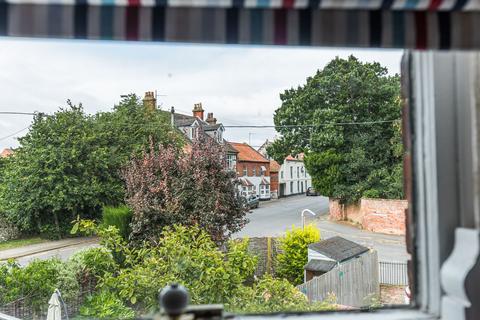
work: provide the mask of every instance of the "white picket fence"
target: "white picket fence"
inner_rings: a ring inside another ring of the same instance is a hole
[[[323,301],[331,295],[335,295],[336,303],[356,307],[361,307],[370,305],[374,299],[379,298],[379,266],[377,252],[372,250],[361,256],[345,262],[335,267],[330,271],[303,284],[298,286],[298,289],[305,294],[311,302]]]

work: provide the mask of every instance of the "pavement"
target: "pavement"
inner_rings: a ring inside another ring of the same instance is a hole
[[[74,238],[42,243],[0,251],[0,261],[5,261],[9,259],[14,259],[22,266],[26,265],[33,260],[36,259],[44,260],[53,257],[57,257],[63,260],[65,260],[75,253],[85,248],[98,246],[98,238],[94,237],[85,237],[81,238]]]
[[[306,223],[314,223],[319,229],[324,240],[337,235],[371,248],[377,250],[379,261],[406,262],[410,257],[406,250],[405,236],[381,234],[363,230],[345,223],[328,221],[328,198],[319,196],[317,197],[307,197],[304,195],[298,195],[279,199],[274,201],[260,203],[260,208],[254,209],[248,217],[250,221],[242,230],[234,235],[235,238],[246,237],[262,237],[269,236],[274,237],[283,235],[293,225],[302,226],[301,213],[302,209],[311,209],[317,216],[306,215]]]

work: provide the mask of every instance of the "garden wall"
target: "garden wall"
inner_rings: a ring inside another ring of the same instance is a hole
[[[4,242],[10,240],[16,239],[20,237],[20,233],[17,228],[12,225],[6,221],[3,217],[0,216],[0,242]]]
[[[329,215],[331,220],[340,221],[344,220],[352,222],[367,230],[380,233],[401,235],[405,235],[405,212],[408,207],[408,200],[374,199],[361,199],[359,204],[344,205],[340,204],[338,200],[330,199],[329,206],[330,211]]]

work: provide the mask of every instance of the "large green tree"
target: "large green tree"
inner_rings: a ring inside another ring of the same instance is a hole
[[[305,85],[287,90],[280,96],[283,105],[275,112],[274,121],[281,138],[275,141],[269,149],[270,154],[281,163],[287,154],[305,153],[305,165],[312,178],[313,186],[323,195],[339,199],[343,203],[353,202],[363,197],[402,198],[402,157],[401,128],[400,83],[398,75],[390,76],[386,68],[377,63],[363,63],[352,55],[347,59],[335,58],[312,77],[308,77]]]
[[[159,143],[177,145],[180,141],[177,135],[168,124],[168,120],[161,111],[146,111],[138,97],[129,94],[112,111],[93,115],[87,115],[81,105],[77,106],[70,103],[67,108],[61,109],[52,115],[37,114],[27,135],[19,139],[20,147],[15,150],[15,155],[8,160],[3,175],[3,185],[0,189],[0,208],[3,208],[8,219],[24,231],[49,231],[59,236],[62,226],[67,230],[70,223],[77,215],[84,217],[97,217],[103,205],[116,205],[124,201],[124,190],[120,170],[128,161],[131,155],[139,152],[149,139]]]

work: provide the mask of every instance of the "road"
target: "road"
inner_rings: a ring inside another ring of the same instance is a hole
[[[405,244],[405,238],[400,236],[380,234],[362,230],[344,223],[328,221],[328,197],[308,197],[300,195],[260,203],[260,208],[252,210],[248,217],[250,221],[240,232],[234,234],[234,238],[245,237],[263,237],[268,236],[275,237],[283,235],[293,225],[302,226],[300,211],[307,208],[314,212],[317,216],[306,215],[306,223],[314,223],[320,230],[323,240],[338,235],[363,245],[377,250],[381,261],[396,261],[403,262],[408,260],[410,256],[406,253]],[[63,260],[67,259],[76,252],[88,247],[98,246],[96,241],[78,244],[33,254],[24,255],[16,260],[24,266],[34,259],[45,259],[56,256]],[[28,248],[22,248],[17,250],[28,251]],[[46,246],[44,243],[33,246]]]
[[[345,223],[328,221],[328,198],[324,197],[307,197],[303,195],[299,195],[268,202],[260,202],[260,208],[253,210],[249,217],[250,222],[246,225],[244,229],[234,235],[234,237],[248,237],[281,236],[293,225],[300,226],[302,225],[300,213],[303,209],[307,208],[316,213],[315,217],[308,215],[306,217],[306,223],[314,223],[320,230],[322,239],[326,239],[338,235],[347,239],[377,250],[380,261],[393,261],[404,262],[408,260],[409,256],[406,251],[405,237],[401,236],[381,234],[359,229]]]

